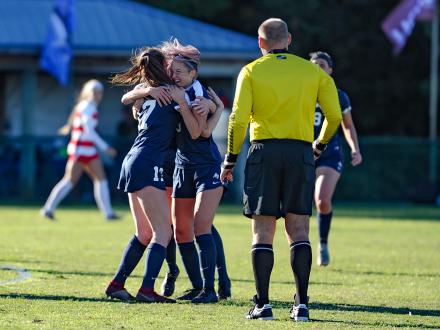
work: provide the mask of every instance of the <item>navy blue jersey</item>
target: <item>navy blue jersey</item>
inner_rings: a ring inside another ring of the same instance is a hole
[[[169,167],[174,169],[176,154],[177,149],[175,136],[174,136],[167,151],[166,151],[164,159],[164,165]]]
[[[158,163],[163,164],[166,152],[169,150],[170,144],[174,139],[176,128],[180,118],[179,113],[175,110],[176,102],[162,107],[153,99],[147,99],[142,105],[138,120],[138,134],[132,147],[129,152],[130,154],[142,152],[145,159],[153,160]]]
[[[211,136],[208,138],[200,137],[196,139],[192,139],[182,119],[181,118],[177,131],[176,137],[177,149],[175,161],[176,166],[180,168],[193,168],[203,166],[210,166],[220,164],[222,160],[216,144]],[[186,90],[187,95],[189,98],[190,102],[194,101],[197,96],[201,94],[193,87],[195,83]],[[198,83],[199,87],[201,87],[203,91],[203,96],[208,99],[209,97],[205,89]],[[207,116],[210,118],[211,114]]]
[[[341,140],[340,134],[338,130],[328,143],[325,151],[321,156],[321,158],[326,157],[335,153],[342,155]],[[318,138],[320,132],[325,118],[323,113],[318,103],[316,105],[314,121],[314,139]],[[338,94],[341,110],[343,114],[351,110],[351,106],[350,101],[346,93],[338,88]]]

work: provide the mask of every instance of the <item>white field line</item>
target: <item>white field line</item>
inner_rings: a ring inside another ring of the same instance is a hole
[[[0,281],[0,286],[9,285],[7,284],[12,284],[24,281],[27,279],[31,277],[31,273],[25,269],[14,267],[16,266],[1,266],[0,264],[0,270],[5,270],[14,271],[18,273],[18,276],[15,278],[7,281],[1,282]]]

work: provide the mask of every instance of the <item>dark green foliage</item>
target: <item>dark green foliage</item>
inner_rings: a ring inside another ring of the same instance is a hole
[[[430,24],[426,22],[418,22],[402,53],[396,57],[392,55],[391,46],[380,28],[380,23],[399,1],[363,0],[313,0],[301,1],[283,0],[243,1],[221,0],[210,2],[199,0],[178,1],[138,0],[140,2],[247,34],[256,36],[259,23],[270,17],[279,17],[285,20],[288,24],[293,36],[292,52],[306,58],[309,52],[320,49],[327,51],[335,58],[335,79],[339,87],[346,90],[352,101],[356,126],[361,135],[395,135],[428,136],[430,37]]]

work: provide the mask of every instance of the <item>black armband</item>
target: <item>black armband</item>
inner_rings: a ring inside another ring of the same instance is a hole
[[[320,142],[317,141],[319,140],[315,140],[312,145],[313,151],[314,157],[315,155],[315,159],[319,158],[320,156],[325,150],[327,146],[327,144],[324,144]]]
[[[324,144],[320,142],[317,142],[314,144],[314,148],[322,152],[325,151],[325,150],[327,146],[327,144]]]
[[[226,154],[225,157],[224,161],[222,165],[222,167],[226,169],[230,169],[234,167],[237,161],[238,155],[234,154]]]

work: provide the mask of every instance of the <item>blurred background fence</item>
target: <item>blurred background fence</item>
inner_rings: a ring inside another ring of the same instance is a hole
[[[430,167],[430,145],[428,139],[396,137],[360,137],[360,143],[364,161],[359,167],[353,168],[349,162],[349,151],[345,150],[344,170],[336,191],[335,200],[340,201],[399,202],[423,202],[430,203],[434,202],[438,193],[436,189],[440,184],[431,182],[429,177]],[[67,158],[66,153],[67,138],[57,136],[53,137],[30,138],[22,137],[5,137],[0,140],[0,201],[16,200],[31,202],[44,202],[53,187],[63,175]],[[121,163],[132,143],[132,139],[119,139],[107,137],[108,141],[118,149],[118,155],[116,159],[110,159],[103,154],[102,158],[111,188],[113,202],[126,202],[126,195],[116,189]],[[91,181],[84,175],[78,185],[67,198],[67,202],[93,202],[93,192]],[[242,149],[239,167],[235,172],[235,182],[229,186],[229,192],[225,198],[227,202],[241,203],[242,179],[245,153]],[[29,173],[22,156],[24,148],[34,148],[36,160],[36,168],[28,192],[21,188],[26,186],[23,182]],[[227,142],[222,139],[216,139],[221,150]],[[436,144],[437,155],[440,154],[440,146]],[[440,170],[437,165],[436,173],[440,175]]]

